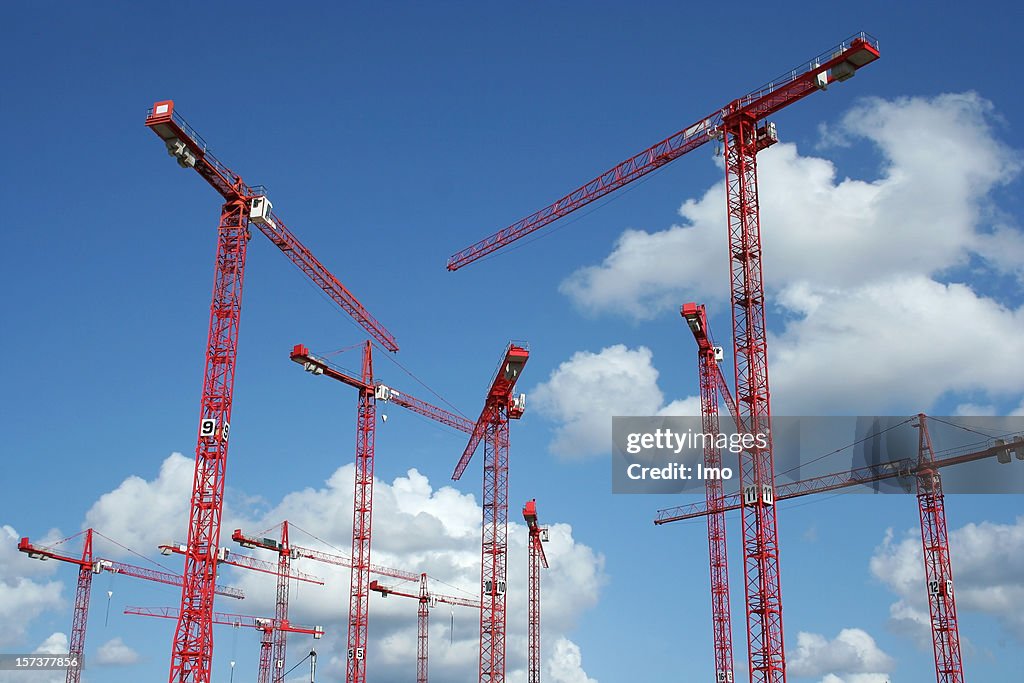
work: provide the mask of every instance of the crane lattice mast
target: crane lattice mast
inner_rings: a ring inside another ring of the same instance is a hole
[[[525,395],[514,396],[513,391],[530,354],[525,344],[510,342],[492,379],[483,408],[451,479],[458,480],[466,469],[476,449],[482,442],[484,447],[481,546],[481,593],[479,683],[504,683],[506,669],[505,646],[506,629],[507,545],[509,446],[509,420],[521,418],[525,410]]]
[[[724,493],[722,481],[718,476],[705,477],[705,491],[708,513],[707,518],[714,657],[716,681],[732,683],[734,679],[734,667],[727,553],[726,524],[725,515],[721,510]],[[698,343],[698,370],[703,434],[720,434],[719,403],[719,380],[721,373],[719,362],[725,357],[722,348],[715,345],[711,335],[704,306],[691,303],[682,305],[681,314]],[[716,440],[705,439],[703,456],[705,472],[719,472],[722,465],[720,449]]]
[[[919,430],[919,445],[916,484],[922,542],[925,580],[927,590],[937,683],[963,683],[964,679],[953,580],[953,576],[941,478],[936,462],[926,416],[920,413],[916,425]]]
[[[280,541],[269,538],[250,538],[242,536],[240,530],[235,530],[231,538],[244,548],[262,548],[272,550],[278,554],[278,573],[275,604],[275,619],[280,623],[287,622],[288,618],[289,582],[293,552],[289,542],[288,521],[283,521],[281,529]],[[267,633],[264,644],[265,656],[261,658],[261,664],[258,674],[258,683],[282,683],[287,653],[287,632],[282,630],[273,631],[272,641]]]
[[[549,530],[538,523],[536,500],[532,499],[524,505],[523,514],[528,530],[528,683],[540,683],[541,677],[541,569],[550,567],[542,544],[548,540]]]

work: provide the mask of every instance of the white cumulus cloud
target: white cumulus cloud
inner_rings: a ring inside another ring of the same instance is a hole
[[[446,485],[435,488],[423,474],[413,469],[391,481],[375,481],[373,563],[414,573],[429,572],[432,592],[470,598],[479,598],[481,508],[474,496]],[[348,556],[351,536],[354,465],[340,466],[320,487],[307,487],[268,504],[258,518],[226,506],[220,542],[229,545],[230,530],[238,528],[251,535],[277,535],[276,526],[286,519],[291,523],[291,543],[342,557]],[[548,653],[596,602],[605,580],[603,556],[574,539],[571,525],[548,519],[551,540],[545,547],[551,566],[544,574],[544,648]],[[104,517],[106,529],[114,525],[119,542],[127,535],[135,547],[150,547],[166,538],[166,532],[147,528],[152,510],[170,510],[184,502],[181,513],[172,520],[176,537],[190,493],[191,475],[184,490],[172,483],[185,481],[180,471],[184,458],[174,453],[164,462],[157,477],[149,481],[132,476],[100,500],[90,512]],[[324,678],[343,676],[345,661],[336,654],[344,652],[347,627],[349,572],[345,567],[296,558],[293,569],[324,579],[326,586],[290,581],[290,620],[296,624],[324,626],[327,636],[315,646],[323,654],[317,665]],[[385,599],[375,592],[370,597],[370,628],[373,634],[368,660],[375,680],[409,680],[415,670],[416,602],[396,595]],[[461,680],[477,666],[479,612],[468,608],[440,605],[431,611],[430,679],[441,682]],[[255,615],[273,615],[276,577],[222,564],[217,581],[242,587],[247,595],[243,611]],[[508,614],[526,613],[526,572],[515,569],[526,567],[526,526],[512,521],[508,529]],[[507,664],[509,680],[525,679],[526,620],[508,619]],[[304,636],[291,637],[289,662],[297,662],[311,641]],[[386,577],[374,577],[405,592],[417,593],[417,585]],[[112,660],[121,657],[126,664],[132,653],[120,643],[108,643]],[[273,552],[237,548],[239,552],[276,562]],[[217,610],[240,611],[236,604],[219,599]]]
[[[986,357],[1016,358],[1024,348],[1024,308],[1018,306],[1024,274],[1024,233],[995,204],[995,190],[1019,179],[1022,154],[997,139],[993,104],[971,92],[932,97],[862,100],[826,132],[825,150],[841,147],[878,154],[881,162],[873,178],[843,178],[832,160],[801,154],[794,144],[780,143],[760,154],[758,172],[770,336],[769,348],[775,413],[806,414],[925,410],[950,395],[990,412],[1011,411],[1024,393],[1024,370],[1018,364],[990,363]],[[624,314],[640,321],[667,313],[684,300],[701,300],[727,316],[726,232],[723,183],[717,183],[698,197],[686,200],[680,209],[681,223],[659,231],[627,229],[603,262],[578,269],[563,281],[560,289],[584,312]],[[556,435],[556,447],[571,448],[582,417],[563,413],[564,431]],[[995,279],[1005,284],[1002,290],[979,286]]]
[[[961,284],[942,284],[922,275],[896,277],[844,290],[821,290],[805,285],[798,288],[828,301],[828,305],[799,305],[788,299],[788,305],[801,316],[770,340],[772,388],[779,414],[818,414],[823,410],[843,411],[849,414],[891,411],[909,413],[927,408],[948,392],[984,392],[996,398],[1015,399],[1024,391],[1024,365],[964,362],[982,349],[996,357],[1014,358],[1024,354],[1024,308],[1009,309]]]
[[[555,683],[598,683],[596,679],[590,678],[582,667],[582,655],[579,646],[565,638],[558,638],[553,645],[553,650],[547,661],[547,675],[546,679]]]
[[[22,642],[31,623],[44,612],[63,608],[65,604],[62,594],[64,582],[55,580],[41,580],[37,578],[51,575],[56,571],[58,563],[54,561],[42,562],[30,558],[16,549],[20,537],[15,529],[8,525],[2,525],[0,529],[0,645],[9,648]],[[56,532],[52,532],[44,539],[30,539],[34,544],[47,545],[49,538],[56,538]]]
[[[45,639],[33,652],[37,654],[65,654],[69,652],[69,643],[68,636],[61,632],[55,632]]]
[[[793,143],[780,143],[759,155],[758,181],[765,255],[766,285],[773,292],[803,280],[824,288],[854,287],[871,280],[909,274],[930,274],[965,263],[972,253],[992,261],[998,268],[1019,271],[1024,245],[1022,233],[993,218],[990,191],[1014,179],[1020,168],[1020,155],[996,139],[991,128],[992,104],[972,92],[931,98],[866,99],[847,113],[833,132],[847,141],[867,143],[883,157],[879,178],[870,180],[839,178],[835,164],[827,159],[800,155]],[[721,302],[727,292],[724,184],[718,182],[699,199],[686,200],[679,211],[684,223],[661,231],[626,230],[603,264],[579,269],[563,283],[562,289],[579,307],[593,312],[622,311],[642,320],[675,306],[684,298]]]
[[[994,616],[1005,625],[1009,632],[1024,643],[1024,615],[1020,614],[1019,605],[1024,604],[1024,517],[1018,517],[1014,524],[1001,524],[989,522],[972,523],[950,531],[955,596],[958,613],[975,612]],[[895,630],[907,634],[923,647],[930,647],[929,623],[920,535],[918,530],[910,530],[898,541],[890,528],[870,561],[870,572],[900,598],[890,608],[891,623]]]
[[[847,674],[841,676],[829,673],[821,679],[820,683],[890,683],[890,678],[889,674],[877,673]]]
[[[95,661],[98,665],[116,666],[133,664],[139,661],[140,657],[138,653],[130,647],[124,643],[122,637],[116,637],[103,644],[96,650]]]
[[[545,381],[536,386],[530,393],[533,403],[541,415],[558,424],[550,448],[553,453],[567,457],[582,457],[610,452],[612,416],[643,415],[700,415],[699,399],[695,397],[674,401],[666,405],[664,395],[658,386],[658,371],[652,364],[653,354],[646,346],[632,349],[620,344],[605,348],[598,352],[580,351],[558,366]]]
[[[885,679],[886,673],[894,667],[894,660],[880,648],[870,634],[860,628],[844,628],[831,640],[820,634],[799,632],[795,649],[788,654],[788,669],[795,676],[815,677],[824,676],[824,681],[874,681],[878,678],[855,678],[854,675],[865,675]]]
[[[173,541],[180,538],[187,523],[193,478],[194,462],[179,453],[173,453],[161,463],[158,476],[152,482],[136,475],[128,477],[114,490],[102,495],[86,514],[86,526],[98,529],[111,538],[128,547],[137,549],[152,548],[161,543]]]
[[[63,671],[47,671],[39,670],[29,671],[0,671],[0,683],[65,683],[67,674]],[[37,646],[30,650],[32,654],[41,655],[67,655],[70,649],[68,636],[62,632],[56,632],[48,636]]]

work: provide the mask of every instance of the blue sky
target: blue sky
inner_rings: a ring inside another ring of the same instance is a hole
[[[169,97],[224,161],[252,184],[266,184],[278,215],[399,339],[401,365],[473,418],[507,340],[528,339],[534,352],[521,382],[530,402],[524,419],[512,427],[511,520],[524,500],[537,497],[542,521],[559,525],[545,588],[549,681],[707,679],[711,670],[706,544],[701,523],[655,529],[650,520],[672,498],[611,495],[607,463],[611,415],[690,407],[697,391],[693,342],[675,311],[683,300],[706,300],[720,341],[728,338],[721,168],[709,145],[528,245],[452,274],[443,269],[447,255],[549,203],[611,166],[861,29],[880,39],[883,58],[851,80],[777,115],[781,144],[761,155],[761,177],[774,406],[791,414],[1013,413],[1024,408],[1022,273],[1021,99],[1010,55],[1021,17],[1016,5],[982,2],[961,13],[869,2],[839,9],[784,3],[693,9],[679,3],[593,3],[507,7],[464,3],[315,6],[285,10],[274,4],[87,7],[63,2],[8,10],[2,50],[6,70],[0,116],[5,125],[3,292],[4,475],[0,481],[0,521],[12,536],[64,537],[90,525],[151,558],[167,534],[184,537],[189,461],[193,452],[219,198],[196,174],[178,169],[143,123],[147,107]],[[362,334],[258,234],[249,251],[229,468],[229,520],[268,529],[292,512],[310,532],[346,548],[345,465],[352,461],[355,401],[350,389],[306,376],[286,356],[294,343],[325,352],[360,342]],[[859,683],[928,680],[932,654],[918,645],[910,551],[917,520],[912,497],[840,496],[785,505],[779,510],[786,637],[795,680]],[[446,492],[463,438],[391,407],[377,438],[381,501],[374,546],[390,561],[473,589],[474,531],[463,528],[478,514],[480,465]],[[1024,543],[1021,496],[957,496],[947,502],[958,578],[967,673],[982,681],[1023,667]],[[88,679],[117,682],[162,675],[169,657],[170,626],[119,614],[125,604],[174,605],[175,591],[97,578],[88,647],[122,643]],[[0,549],[0,651],[31,650],[70,627],[74,571],[32,562]],[[405,680],[413,666],[414,605],[373,605],[381,680]],[[436,680],[464,680],[474,641],[472,616],[461,615],[449,649],[439,623],[432,650]],[[256,637],[219,633],[217,672],[237,658],[239,676],[255,670]],[[333,587],[339,615],[315,610],[327,601],[300,587],[295,620],[323,619],[342,636],[343,587]],[[429,401],[430,392],[379,353],[380,378]],[[417,511],[436,521],[437,551],[409,548]],[[251,590],[242,611],[267,610],[266,584],[225,573]],[[739,573],[733,592],[737,661],[744,649]],[[513,548],[510,577],[525,582],[525,566]],[[525,634],[525,614],[511,611],[510,630]],[[107,624],[102,619],[107,589],[115,591]]]

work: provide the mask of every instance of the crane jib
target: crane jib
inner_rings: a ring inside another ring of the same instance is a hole
[[[448,260],[447,270],[455,271],[506,246],[511,243],[648,174],[710,141],[720,139],[732,121],[741,117],[758,121],[818,90],[825,90],[830,84],[847,80],[859,69],[880,57],[878,41],[866,33],[861,32],[773,80],[701,118],[692,124],[621,163],[548,206],[453,254]]]

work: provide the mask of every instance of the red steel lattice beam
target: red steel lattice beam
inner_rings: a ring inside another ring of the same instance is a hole
[[[535,499],[527,502],[523,509],[523,515],[528,528],[528,683],[540,683],[541,677],[541,568],[549,568],[542,542],[547,540],[548,528],[539,526]]]
[[[919,451],[917,479],[917,493],[922,541],[925,581],[927,588],[937,683],[963,683],[964,679],[948,536],[941,479],[935,460],[931,439],[924,414],[919,414],[917,425],[919,429]]]

